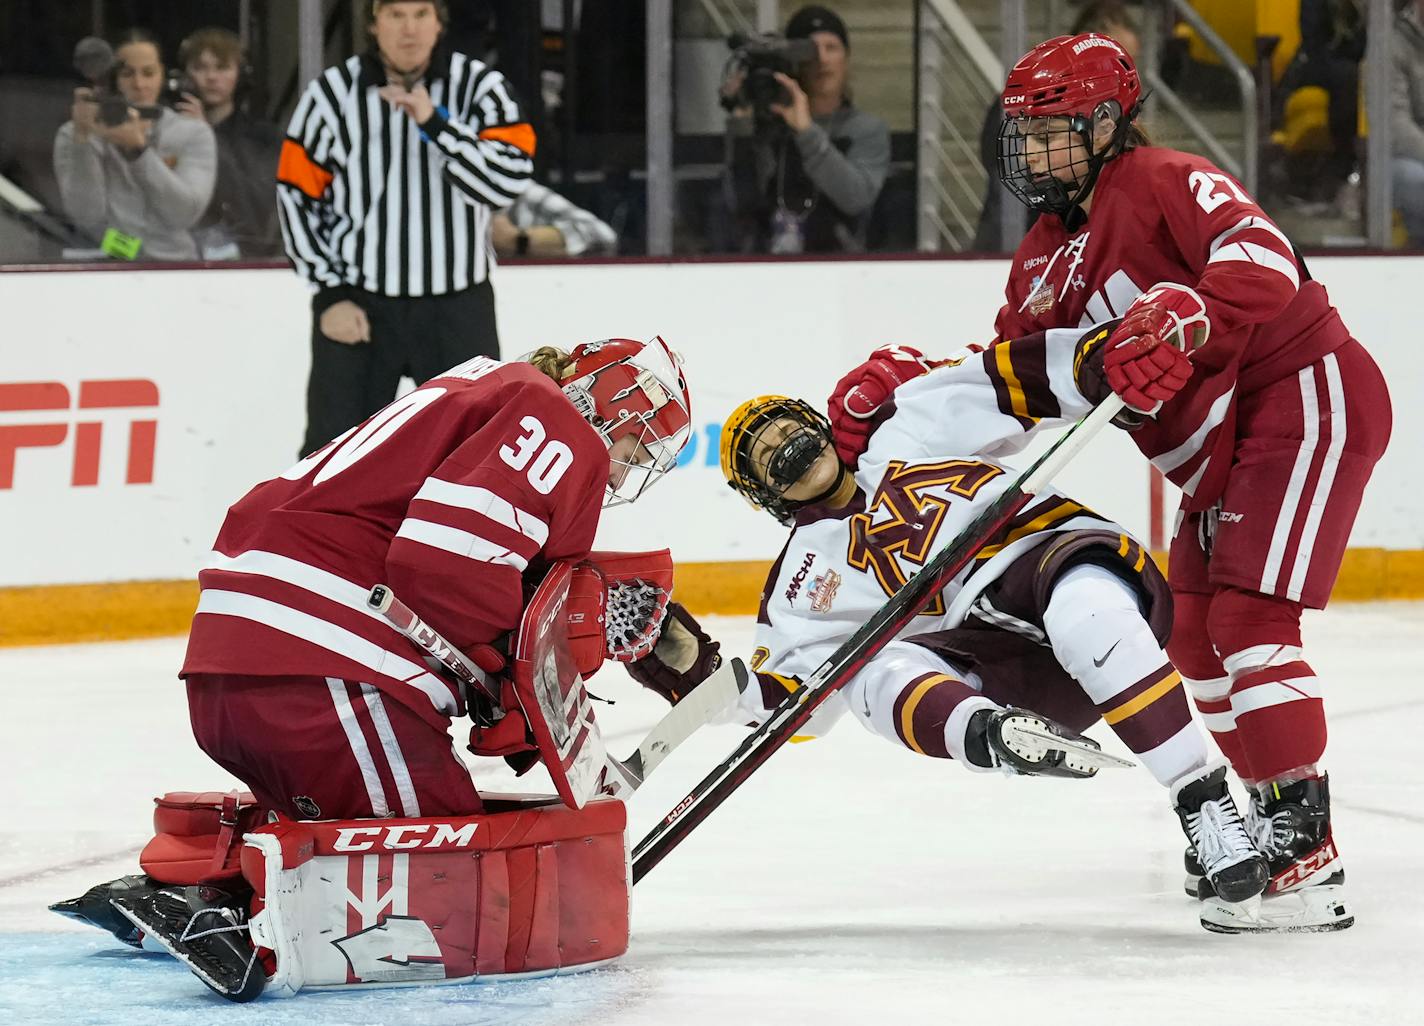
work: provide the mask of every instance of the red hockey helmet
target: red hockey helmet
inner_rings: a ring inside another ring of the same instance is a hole
[[[1054,38],[1032,48],[1010,70],[1001,98],[1005,121],[1000,131],[999,176],[1004,185],[1031,209],[1063,215],[1089,193],[1103,163],[1119,152],[1131,122],[1139,112],[1142,100],[1140,77],[1130,56],[1116,40],[1096,32]],[[1108,116],[1115,122],[1114,138],[1106,147],[1095,149],[1092,136],[1096,120]],[[1078,159],[1068,157],[1072,142],[1069,132],[1083,143]],[[1033,167],[1029,164],[1030,139],[1038,140]]]
[[[680,360],[659,336],[646,343],[625,339],[611,339],[582,344],[572,349],[572,363],[562,382],[562,389],[579,412],[603,438],[616,469],[604,501],[604,507],[632,501],[676,465],[677,457],[690,436],[690,398]]]
[[[1141,96],[1140,79],[1132,59],[1117,41],[1106,35],[1087,33],[1074,36],[1060,36],[1035,46],[1016,63],[1009,73],[1002,97],[1005,117],[1091,116],[1103,101],[1116,101],[1121,112],[1133,112]]]

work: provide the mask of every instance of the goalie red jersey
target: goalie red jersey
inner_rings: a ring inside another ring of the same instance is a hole
[[[1123,315],[1136,297],[1159,282],[1190,282],[1204,301],[1211,326],[1211,342],[1194,356],[1195,374],[1179,395],[1134,435],[1139,446],[1168,477],[1188,493],[1190,509],[1204,509],[1218,498],[1230,463],[1235,397],[1296,373],[1344,345],[1350,336],[1321,285],[1312,280],[1290,242],[1236,181],[1199,156],[1153,147],[1138,147],[1104,164],[1093,191],[1090,217],[1071,231],[1060,216],[1040,216],[1016,252],[995,330],[999,339],[1014,338],[1054,327],[1087,326]]]
[[[259,676],[280,673],[366,681],[436,725],[464,711],[458,687],[426,668],[420,649],[365,606],[372,585],[387,583],[452,643],[464,650],[514,629],[523,611],[523,573],[532,560],[583,559],[592,546],[611,460],[604,442],[552,380],[529,364],[476,359],[432,380],[276,478],[260,484],[231,508],[200,581],[202,591],[181,675],[222,673]]]

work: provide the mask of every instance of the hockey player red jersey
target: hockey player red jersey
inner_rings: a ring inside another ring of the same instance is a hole
[[[201,580],[201,596],[181,674],[284,674],[368,681],[436,726],[465,711],[457,688],[426,668],[421,650],[365,606],[372,585],[386,583],[445,637],[461,648],[494,639],[517,626],[523,609],[522,574],[532,560],[583,559],[592,546],[610,466],[606,445],[550,378],[530,365],[476,358],[423,385],[281,475],[258,485],[230,509]]]
[[[1293,374],[1343,345],[1350,336],[1320,284],[1311,280],[1289,241],[1236,181],[1202,158],[1166,149],[1139,146],[1105,163],[1093,191],[1089,217],[1070,232],[1058,216],[1040,216],[1014,256],[1004,305],[995,323],[998,338],[1013,338],[1054,327],[1086,326],[1122,315],[1135,297],[1160,282],[1190,283],[1205,301],[1211,324],[1211,342],[1194,356],[1195,374],[1184,390],[1133,438],[1158,468],[1187,493],[1189,510],[1205,509],[1218,497],[1230,462],[1236,395]]]

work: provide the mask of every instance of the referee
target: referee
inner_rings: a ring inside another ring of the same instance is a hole
[[[306,87],[290,122],[277,170],[278,208],[286,252],[296,271],[314,288],[311,374],[307,394],[307,429],[301,455],[308,455],[390,402],[404,374],[422,382],[475,355],[499,356],[490,270],[494,262],[489,230],[494,212],[509,207],[529,184],[536,139],[500,74],[474,58],[439,45],[448,14],[444,0],[371,0],[371,49],[325,71]]]

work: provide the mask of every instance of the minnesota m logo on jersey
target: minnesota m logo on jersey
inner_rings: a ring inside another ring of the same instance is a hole
[[[952,499],[928,491],[938,487],[970,501],[985,484],[1004,472],[998,467],[978,461],[955,459],[937,462],[908,464],[892,460],[865,512],[851,516],[847,562],[857,570],[873,572],[887,597],[894,594],[909,580],[900,560],[921,566],[929,556]],[[939,595],[920,615],[942,615],[945,609],[943,598]],[[876,516],[883,510],[888,515],[876,522]]]

